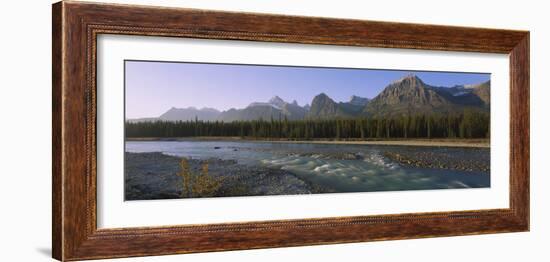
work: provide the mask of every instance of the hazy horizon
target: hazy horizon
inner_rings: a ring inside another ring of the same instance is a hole
[[[217,64],[174,62],[140,61],[125,61],[125,103],[127,119],[150,117],[157,117],[173,107],[180,108],[213,108],[223,111],[233,108],[243,108],[254,102],[266,102],[275,95],[290,103],[295,99],[301,107],[309,103],[317,94],[324,93],[337,102],[348,102],[352,95],[374,99],[388,84],[409,74],[415,74],[427,84],[434,86],[451,87],[457,85],[476,84],[490,80],[490,73],[438,72],[401,70],[335,68],[258,65]]]

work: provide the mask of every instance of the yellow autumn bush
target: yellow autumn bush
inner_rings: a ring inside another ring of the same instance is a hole
[[[183,157],[180,162],[180,173],[177,174],[182,177],[182,190],[181,197],[210,197],[214,196],[221,186],[221,179],[212,176],[208,174],[208,162],[206,161],[202,163],[201,171],[197,176],[191,172],[188,160]]]

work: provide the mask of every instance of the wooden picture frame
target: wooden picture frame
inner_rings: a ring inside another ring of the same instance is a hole
[[[59,260],[76,260],[246,249],[432,237],[529,231],[529,31],[522,31],[335,19],[211,11],[189,9],[105,4],[64,1],[53,5],[53,47],[52,139],[53,155],[53,231],[52,235],[53,257]],[[96,168],[96,43],[98,34],[110,34],[220,39],[354,46],[493,53],[508,54],[510,59],[510,207],[505,209],[364,216],[287,220],[259,222],[189,225],[137,228],[97,229]]]

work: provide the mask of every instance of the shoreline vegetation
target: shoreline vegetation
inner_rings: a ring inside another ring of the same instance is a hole
[[[206,136],[202,137],[126,137],[126,141],[186,141],[190,142],[195,141],[219,141],[254,142],[285,143],[316,144],[350,145],[377,145],[400,146],[410,146],[455,147],[488,148],[490,148],[490,139],[455,139],[451,138],[447,139],[344,139],[338,140],[326,139],[304,140],[282,139],[266,139],[254,138],[232,137],[215,137]]]

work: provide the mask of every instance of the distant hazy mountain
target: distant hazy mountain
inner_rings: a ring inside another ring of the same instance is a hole
[[[304,119],[307,110],[299,106],[296,101],[289,103],[277,96],[275,96],[267,102],[256,102],[252,103],[247,107],[243,109],[233,109],[223,112],[218,116],[217,120],[228,122],[228,121],[247,120],[256,120],[260,119],[267,120],[273,119],[277,120],[280,119],[297,120]]]
[[[212,121],[217,119],[221,112],[215,109],[211,108],[206,108],[198,109],[194,107],[182,108],[178,108],[172,107],[172,108],[160,116],[159,117],[160,120],[173,121],[189,121],[197,119],[205,121]]]
[[[278,96],[276,96],[272,98],[267,102],[270,104],[278,108],[282,108],[287,102],[282,99]]]
[[[299,120],[304,119],[306,115],[308,110],[303,107],[299,106],[296,101],[293,101],[293,103],[285,103],[282,108],[282,112],[284,116],[286,116],[288,120]]]
[[[236,121],[256,120],[263,119],[263,120],[278,119],[282,116],[282,110],[267,104],[261,104],[255,103],[243,109],[232,109],[225,111],[220,114],[216,120],[227,122]]]
[[[198,109],[194,107],[182,108],[177,108],[173,107],[158,117],[145,118],[129,119],[128,122],[143,122],[166,121],[193,121],[196,119],[206,121],[213,121],[217,119],[221,112],[213,108],[204,108]]]
[[[198,109],[193,107],[183,108],[172,108],[157,118],[151,118],[129,119],[130,122],[141,122],[161,120],[168,121],[192,121],[196,119],[204,121],[222,121],[226,122],[235,121],[282,119],[294,120],[311,119],[328,119],[416,114],[458,112],[468,108],[487,111],[490,107],[490,81],[471,85],[458,85],[451,87],[437,87],[428,85],[415,75],[409,75],[391,83],[373,99],[353,95],[348,102],[337,102],[324,93],[319,94],[312,99],[311,103],[301,107],[294,99],[290,104],[277,95],[265,102],[254,102],[244,108],[238,109],[234,108],[223,112],[212,108],[206,108]]]
[[[425,84],[421,79],[414,75],[409,75],[390,84],[377,96],[370,101],[364,109],[364,113],[371,116],[382,115],[397,115],[439,112],[443,113],[447,112],[460,111],[467,107],[471,108],[484,109],[488,108],[488,104],[484,101],[489,101],[488,92],[490,86],[489,82],[473,86],[455,86],[450,88],[440,87],[435,87]]]
[[[446,92],[453,96],[448,99],[457,104],[469,106],[480,107],[489,107],[490,103],[490,81],[487,81],[479,84],[465,85],[460,85],[454,86],[450,88],[440,87],[431,87],[441,92]]]
[[[159,118],[155,117],[152,117],[148,118],[141,118],[129,119],[125,120],[131,123],[148,122],[154,122],[159,120]]]

